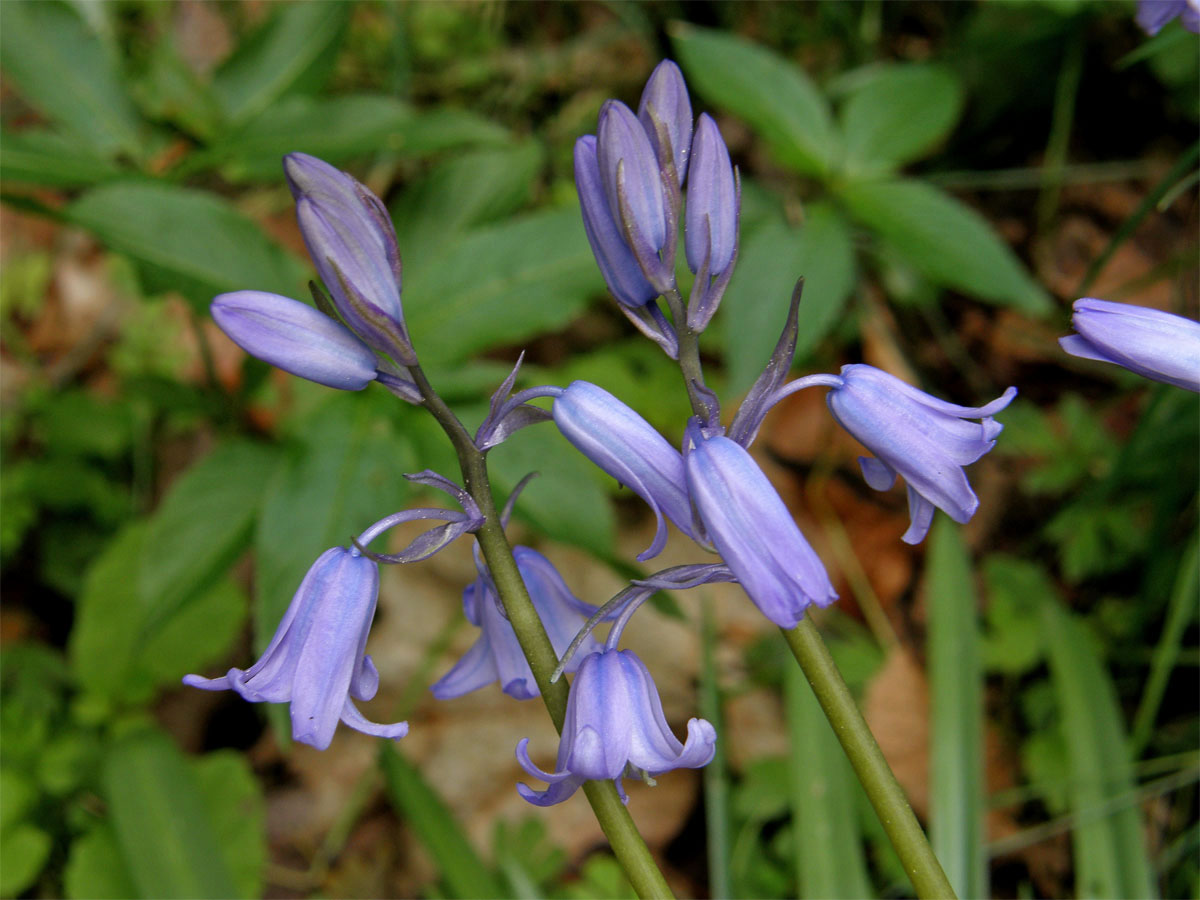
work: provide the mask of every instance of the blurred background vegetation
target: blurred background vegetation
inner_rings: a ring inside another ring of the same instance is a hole
[[[972,470],[983,511],[963,530],[941,521],[923,548],[903,547],[904,500],[860,485],[853,442],[834,433],[818,397],[796,397],[771,417],[756,447],[834,574],[844,601],[821,625],[962,896],[1197,896],[1200,865],[1195,396],[1059,353],[1071,300],[1089,294],[1197,315],[1197,42],[1176,23],[1149,39],[1135,27],[1131,2],[614,3],[140,2],[0,3],[2,397],[0,895],[92,897],[305,896],[584,897],[628,894],[585,808],[533,813],[515,797],[512,746],[527,733],[547,752],[554,740],[539,711],[498,694],[435,706],[424,689],[469,641],[455,607],[472,569],[467,551],[422,575],[390,572],[371,649],[385,677],[377,718],[410,716],[414,730],[397,749],[341,732],[326,755],[288,746],[279,712],[179,687],[181,674],[247,664],[269,635],[312,558],[417,495],[399,475],[429,467],[454,475],[453,456],[427,420],[379,390],[338,396],[246,358],[207,319],[213,294],[247,287],[306,297],[307,263],[279,163],[284,152],[306,151],[348,169],[387,201],[404,253],[404,308],[424,365],[446,397],[470,420],[523,348],[526,383],[596,380],[677,440],[688,409],[673,366],[613,310],[584,238],[572,184],[571,148],[609,96],[632,103],[660,57],[681,63],[698,111],[714,113],[743,176],[742,247],[737,271],[703,351],[730,408],[774,346],[794,279],[807,277],[796,366],[811,372],[867,360],[953,401],[975,405],[1019,385],[997,452]],[[659,788],[633,790],[633,809],[681,896],[904,896],[908,886],[803,683],[739,594],[715,592],[645,616],[640,632],[676,729],[696,711],[722,724],[722,756],[702,774],[672,773]],[[531,429],[492,454],[498,489],[506,492],[531,468],[542,473],[519,504],[517,534],[551,553],[585,600],[603,601],[645,536],[645,513],[548,430]]]

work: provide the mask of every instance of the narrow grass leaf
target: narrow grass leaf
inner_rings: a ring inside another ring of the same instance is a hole
[[[713,760],[702,771],[703,778],[708,870],[708,895],[715,898],[733,897],[730,864],[732,845],[730,807],[731,785],[723,741],[718,740]],[[702,651],[699,699],[699,715],[714,725],[719,736],[724,733],[722,700],[715,657],[717,637],[711,597],[706,592],[702,597]]]
[[[947,876],[959,897],[989,897],[985,843],[985,778],[983,752],[983,678],[976,607],[977,603],[969,557],[958,526],[945,516],[937,517],[932,533],[925,577],[931,707],[930,791],[931,844]]]
[[[401,820],[414,831],[437,865],[448,890],[447,896],[464,900],[505,897],[505,893],[491,872],[482,861],[445,804],[416,768],[406,759],[401,750],[389,744],[382,748],[380,758],[389,796]]]

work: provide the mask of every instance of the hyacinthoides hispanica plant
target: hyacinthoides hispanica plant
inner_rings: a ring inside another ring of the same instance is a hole
[[[838,599],[824,566],[749,451],[767,412],[783,398],[808,387],[825,388],[833,417],[875,455],[860,459],[865,481],[879,491],[905,477],[912,523],[903,540],[919,544],[939,507],[958,523],[968,521],[979,504],[962,469],[991,450],[1002,427],[992,418],[1014,398],[1015,388],[979,408],[943,402],[869,365],[787,381],[798,332],[802,280],[793,295],[785,327],[767,366],[726,426],[717,395],[705,383],[698,338],[713,318],[737,261],[741,186],[716,122],[705,113],[694,119],[686,86],[675,63],[664,62],[652,73],[636,113],[616,100],[602,106],[596,135],[581,137],[575,147],[575,176],[587,236],[600,269],[622,312],[679,365],[693,413],[677,450],[632,408],[600,386],[584,382],[514,391],[517,367],[495,391],[485,420],[472,435],[429,383],[405,325],[401,302],[401,262],[393,227],[380,200],[347,174],[303,153],[288,156],[284,166],[307,247],[328,293],[313,287],[316,309],[291,298],[249,290],[220,295],[212,304],[214,319],[241,348],[298,376],[341,390],[362,390],[373,381],[434,416],[456,449],[462,484],[430,471],[406,477],[450,494],[461,509],[413,508],[386,517],[315,561],[259,661],[213,680],[189,674],[186,683],[208,690],[235,690],[250,702],[289,702],[294,738],[322,749],[330,744],[339,721],[368,734],[400,740],[409,726],[368,722],[353,703],[374,696],[380,678],[365,649],[378,591],[380,565],[422,561],[463,535],[474,535],[478,577],[464,592],[464,613],[481,632],[475,646],[432,687],[436,698],[456,697],[496,681],[514,699],[541,696],[561,737],[554,772],[536,767],[523,740],[515,751],[523,768],[548,788],[517,787],[536,806],[562,802],[581,787],[639,896],[669,896],[669,889],[624,806],[623,778],[647,780],[678,767],[703,767],[713,759],[717,734],[709,721],[693,718],[683,742],[668,727],[650,670],[632,651],[619,649],[621,635],[646,598],[657,590],[682,590],[718,581],[737,582],[762,613],[781,629],[921,897],[952,896],[952,889],[807,612]],[[639,579],[598,608],[577,598],[548,560],[530,548],[510,546],[504,529],[515,495],[499,511],[488,480],[487,453],[517,430],[550,420],[578,451],[647,501],[659,526],[641,561],[661,553],[670,521],[710,556]],[[410,520],[439,522],[396,554],[371,551],[374,539]],[[686,299],[675,278],[679,224],[693,283]],[[590,632],[599,622],[616,619],[602,645]],[[575,673],[570,689],[559,676]],[[532,403],[549,397],[549,411]]]

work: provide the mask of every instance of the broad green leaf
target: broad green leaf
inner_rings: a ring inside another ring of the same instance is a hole
[[[1072,832],[1076,893],[1081,898],[1153,898],[1159,894],[1146,853],[1140,804],[1134,796],[1135,782],[1120,708],[1113,683],[1106,672],[1094,638],[1083,623],[1064,609],[1055,594],[1040,597],[1040,617],[1049,654],[1051,674],[1069,760],[1069,789],[1075,826]]]
[[[241,441],[223,445],[180,475],[149,522],[138,586],[142,605],[158,617],[168,617],[189,596],[220,578],[247,546],[266,481],[277,463],[277,454],[264,445]]]
[[[211,87],[182,56],[170,32],[159,37],[152,43],[145,71],[135,84],[135,97],[150,120],[171,122],[189,134],[207,141],[217,133],[224,114]]]
[[[508,129],[470,110],[444,106],[439,106],[417,113],[401,133],[395,136],[398,141],[397,150],[409,156],[427,155],[467,146],[508,145],[513,138]]]
[[[551,423],[525,428],[489,454],[489,465],[494,486],[501,496],[507,495],[525,475],[536,471],[540,475],[529,484],[518,500],[516,514],[553,539],[583,547],[601,556],[612,555],[616,527],[615,516],[602,484],[595,477],[596,468],[561,436]]]
[[[1027,672],[1039,665],[1045,657],[1045,646],[1036,611],[1036,598],[1053,590],[1052,584],[1044,570],[1037,564],[1008,556],[994,555],[985,560],[984,571],[987,598],[987,629],[982,648],[987,670],[1015,675]]]
[[[245,898],[261,897],[263,889],[263,872],[267,859],[265,806],[261,786],[246,758],[235,751],[225,750],[205,755],[193,761],[193,767],[214,832],[219,836],[222,857],[238,889],[237,896]]]
[[[34,882],[48,860],[52,846],[51,836],[33,824],[21,823],[0,833],[0,855],[5,863],[0,868],[0,896],[13,897],[25,892]]]
[[[959,118],[963,102],[963,87],[952,71],[940,66],[917,64],[874,66],[868,76],[857,83],[841,108],[841,121],[846,153],[844,168],[850,174],[877,173],[919,159],[948,135]]]
[[[121,175],[122,171],[116,164],[93,152],[79,140],[49,130],[30,130],[11,132],[5,130],[0,136],[0,178],[9,183],[28,184],[56,187],[78,187],[98,183]]]
[[[747,390],[766,363],[778,340],[787,315],[788,303],[797,280],[804,276],[805,284],[799,315],[796,361],[801,363],[838,323],[854,284],[854,257],[849,228],[839,212],[830,205],[817,203],[810,206],[804,227],[794,230],[777,218],[748,236],[740,250],[737,266],[721,305],[720,316],[730,391],[735,394]]]
[[[123,859],[114,829],[108,822],[102,822],[95,825],[85,834],[72,842],[63,877],[66,897],[70,900],[124,900],[136,896],[136,888]]]
[[[123,87],[117,65],[101,43],[72,10],[63,4],[46,2],[9,2],[0,3],[0,55],[5,73],[27,101],[84,144],[84,152],[110,157],[122,152],[136,159],[142,150],[142,125]]]
[[[784,666],[784,696],[790,747],[789,779],[793,842],[792,853],[801,897],[844,897],[867,898],[874,895],[867,869],[857,822],[855,799],[856,783],[845,754],[808,683],[797,666]]]
[[[319,407],[300,430],[296,447],[288,459],[282,460],[269,478],[255,537],[256,567],[254,613],[256,647],[265,647],[307,570],[322,552],[334,546],[348,546],[351,538],[382,517],[402,508],[408,490],[402,474],[420,469],[409,439],[394,430],[389,418],[379,413],[379,405],[368,395],[338,395]]]
[[[582,309],[589,297],[602,293],[605,288],[584,233],[578,208],[539,212],[469,232],[447,246],[439,256],[421,261],[416,271],[405,273],[405,313],[414,342],[424,358],[437,359],[441,366],[487,348],[521,341],[564,326]]]
[[[332,71],[339,45],[352,9],[351,4],[314,0],[311,2],[279,4],[274,7],[274,15],[262,26],[239,44],[232,56],[217,71],[213,80],[213,89],[221,104],[230,125],[239,125],[265,112],[275,103],[292,92],[315,92]]]
[[[163,734],[143,730],[115,741],[108,753],[103,766],[103,793],[111,816],[121,854],[140,896],[152,898],[226,898],[241,896],[222,853],[222,837],[214,829],[204,792],[214,786],[202,783],[182,753]]]
[[[1032,314],[1044,315],[1054,307],[1048,295],[1030,276],[1008,246],[995,233],[979,213],[927,183],[903,179],[846,182],[838,192],[853,216],[887,241],[901,255],[930,280],[974,296]]]
[[[380,758],[389,796],[400,818],[414,831],[437,865],[448,892],[446,896],[466,900],[473,898],[497,898],[506,896],[490,870],[484,864],[445,804],[413,764],[409,762],[400,749],[388,743],[381,747]]]
[[[263,290],[293,296],[301,296],[304,269],[266,236],[259,227],[219,196],[166,184],[134,181],[107,184],[92,190],[67,208],[67,219],[91,231],[110,248],[134,258],[145,278],[148,292],[179,290],[197,309],[206,312],[214,294],[243,289]]]
[[[220,163],[222,174],[233,181],[258,179],[276,181],[282,177],[281,160],[287,153],[304,152],[336,164],[348,158],[398,148],[413,117],[413,112],[407,105],[390,96],[362,94],[322,98],[303,96],[289,97],[267,109],[201,155],[200,160],[206,164]],[[192,168],[200,163],[192,161]]]
[[[37,789],[31,780],[8,765],[0,769],[0,831],[6,831],[16,826],[31,811],[37,800]]]
[[[483,225],[515,212],[529,200],[533,183],[543,158],[542,148],[537,142],[530,140],[514,146],[476,149],[440,163],[424,178],[408,188],[391,210],[401,248],[407,258],[417,261],[436,255],[437,246],[470,226]]]
[[[157,685],[177,683],[182,675],[206,666],[225,651],[241,627],[246,607],[241,591],[229,581],[218,582],[188,596],[165,618],[155,616],[155,608],[144,603],[138,590],[142,563],[147,551],[147,524],[140,521],[122,531],[88,569],[68,647],[74,677],[86,692],[109,701],[145,702]]]
[[[689,83],[694,90],[745,121],[764,138],[780,161],[806,174],[823,174],[829,171],[837,153],[837,139],[826,100],[808,76],[799,66],[769,50],[729,33],[678,24],[672,30],[672,41]]]
[[[990,897],[985,847],[985,795],[983,749],[983,674],[980,661],[976,593],[974,588],[970,560],[957,524],[944,516],[938,516],[931,533],[925,576],[925,592],[929,626],[928,643],[931,712],[930,783],[930,842],[952,886],[960,897]]]

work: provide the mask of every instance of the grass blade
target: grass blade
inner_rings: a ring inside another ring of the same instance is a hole
[[[733,897],[730,870],[731,843],[729,803],[730,786],[723,741],[718,740],[713,760],[702,770],[704,793],[709,891],[711,898]],[[702,660],[699,699],[700,715],[714,725],[719,735],[723,734],[722,707],[716,672],[715,651],[717,639],[711,597],[706,594],[702,599]]]

